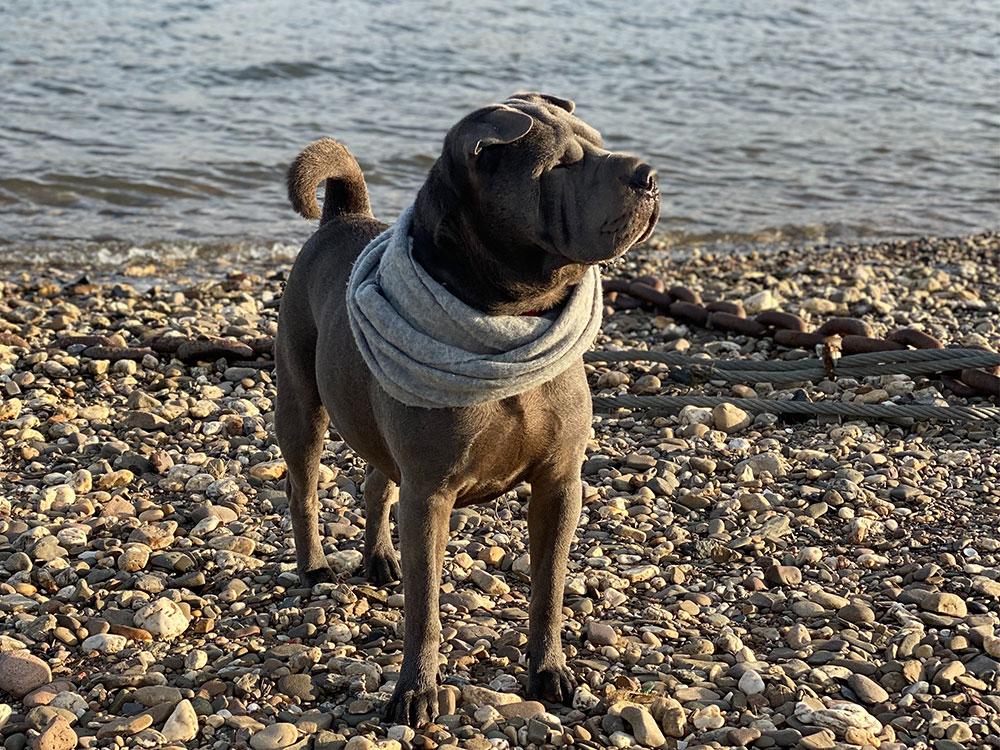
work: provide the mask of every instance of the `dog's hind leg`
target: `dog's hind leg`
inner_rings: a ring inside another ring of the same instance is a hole
[[[323,552],[318,525],[319,502],[317,492],[320,459],[329,419],[320,399],[311,367],[295,367],[294,357],[279,359],[279,384],[276,403],[275,428],[277,439],[287,465],[287,489],[299,575],[303,585],[312,586],[320,582],[332,579],[332,574]]]
[[[366,505],[365,566],[367,578],[373,583],[382,584],[399,580],[401,576],[399,559],[393,547],[390,529],[390,514],[391,508],[398,498],[398,485],[369,463],[366,473],[363,491]]]

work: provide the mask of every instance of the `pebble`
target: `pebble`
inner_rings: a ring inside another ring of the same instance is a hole
[[[33,750],[72,750],[77,747],[78,737],[76,733],[65,718],[60,716],[54,716],[40,733],[29,741],[29,747]]]
[[[150,727],[153,723],[153,718],[150,713],[145,712],[112,720],[101,726],[97,732],[97,738],[102,739],[114,737],[130,737]]]
[[[573,708],[580,711],[587,712],[597,707],[600,703],[601,699],[592,693],[589,687],[585,685],[580,685],[575,689],[571,704]]]
[[[497,705],[495,709],[499,715],[507,719],[515,718],[525,720],[535,718],[545,712],[545,706],[541,703],[537,701],[529,700]]]
[[[198,717],[193,706],[189,700],[183,698],[175,707],[162,728],[161,733],[167,741],[188,742],[193,740],[197,737],[199,730]]]
[[[666,740],[659,726],[646,708],[638,705],[629,705],[621,709],[621,715],[631,728],[633,736],[638,743],[644,747],[657,748],[664,744]]]
[[[765,573],[765,580],[774,585],[781,586],[798,586],[802,581],[802,574],[798,567],[787,565],[771,565]]]
[[[869,624],[875,622],[875,615],[873,609],[862,602],[855,601],[841,607],[837,612],[837,616],[846,622],[854,624]]]
[[[712,419],[716,429],[729,433],[739,432],[747,427],[752,423],[753,419],[752,415],[740,408],[728,403],[723,403],[714,407],[712,411]]]
[[[25,650],[15,650],[0,654],[0,691],[19,698],[52,681],[52,673],[47,663],[38,657]]]
[[[117,635],[108,633],[99,633],[85,639],[81,644],[81,648],[85,651],[95,651],[105,654],[112,654],[117,653],[125,649],[128,643],[128,639],[121,635]]]
[[[468,704],[472,706],[491,706],[496,707],[500,705],[507,704],[519,703],[522,699],[515,694],[496,691],[477,685],[462,685],[461,692],[462,699]]]
[[[696,709],[689,717],[691,723],[697,730],[712,730],[720,728],[725,725],[725,719],[717,705],[713,704]]]
[[[143,629],[158,637],[166,639],[174,638],[184,632],[189,625],[187,617],[177,603],[167,598],[160,598],[140,609],[134,616],[134,623],[136,627]]]
[[[759,673],[752,669],[748,669],[743,674],[738,683],[739,690],[748,695],[755,695],[763,692],[765,688],[765,684],[763,679]]]
[[[618,635],[614,628],[607,624],[595,621],[591,621],[586,625],[587,641],[596,646],[611,646],[618,642]]]
[[[866,676],[859,674],[852,674],[848,679],[847,684],[861,700],[863,702],[868,705],[874,705],[884,703],[889,700],[889,693],[881,686],[873,680]]]
[[[800,650],[810,645],[812,638],[811,634],[808,629],[802,623],[796,623],[788,628],[785,639],[789,646],[795,649]]]
[[[492,596],[501,596],[510,592],[510,587],[500,578],[478,568],[472,568],[469,575],[470,579],[480,588],[486,593]]]
[[[874,736],[882,731],[882,724],[862,707],[856,704],[844,702],[833,702],[832,705],[814,709],[804,702],[798,702],[795,708],[795,718],[804,723],[829,728],[839,737],[844,738],[850,730],[857,729]]]
[[[963,618],[968,614],[966,604],[964,600],[954,594],[943,592],[933,592],[923,597],[920,602],[920,606],[926,611],[956,617]]]
[[[294,724],[286,722],[278,722],[264,728],[253,734],[250,739],[250,744],[253,750],[282,750],[294,744],[298,738],[298,732]]]
[[[663,699],[663,706],[659,718],[663,731],[668,737],[675,738],[681,738],[685,736],[688,730],[687,723],[687,714],[685,710],[676,700],[670,699]]]

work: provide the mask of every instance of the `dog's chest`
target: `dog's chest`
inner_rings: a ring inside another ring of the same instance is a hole
[[[467,410],[457,431],[464,434],[465,450],[454,457],[448,483],[453,488],[458,506],[488,501],[525,481],[530,482],[541,473],[562,471],[568,466],[578,469],[590,431],[590,406],[585,378],[580,377],[561,378],[536,391],[491,405]]]

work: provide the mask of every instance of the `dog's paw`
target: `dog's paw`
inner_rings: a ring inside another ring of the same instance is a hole
[[[438,713],[438,689],[436,685],[415,685],[399,682],[385,709],[384,718],[387,723],[407,725],[415,729],[430,723],[435,719]]]
[[[398,581],[401,577],[401,570],[399,557],[394,550],[390,549],[386,551],[375,551],[367,557],[365,565],[367,580],[372,583],[381,585]]]
[[[568,703],[572,698],[576,685],[576,680],[570,669],[564,665],[552,667],[529,668],[529,675],[527,691],[529,698],[538,699],[552,703]]]
[[[299,571],[299,578],[303,587],[311,588],[320,583],[333,582],[334,576],[332,569],[327,565],[307,571]]]

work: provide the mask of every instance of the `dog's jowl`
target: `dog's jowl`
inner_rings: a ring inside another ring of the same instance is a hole
[[[653,169],[633,156],[605,151],[600,134],[573,114],[573,102],[547,95],[520,94],[467,115],[447,135],[440,155],[411,206],[389,227],[373,218],[362,173],[354,157],[338,142],[326,138],[307,147],[291,165],[288,186],[294,208],[321,225],[299,253],[282,297],[277,342],[278,391],[275,428],[288,468],[288,489],[299,573],[310,586],[330,577],[318,525],[317,475],[324,437],[330,420],[350,447],[367,462],[365,560],[367,577],[376,584],[402,578],[405,596],[403,665],[386,714],[389,720],[418,726],[436,715],[440,630],[438,592],[452,509],[489,501],[524,481],[531,485],[528,519],[531,569],[528,694],[554,702],[570,699],[574,683],[560,646],[561,614],[567,558],[581,507],[580,467],[591,426],[591,401],[581,356],[598,330],[602,308],[598,263],[618,257],[650,234],[659,214],[659,190]],[[398,501],[396,520],[402,564],[394,551],[389,510]],[[322,211],[316,202],[316,187],[326,181]]]

